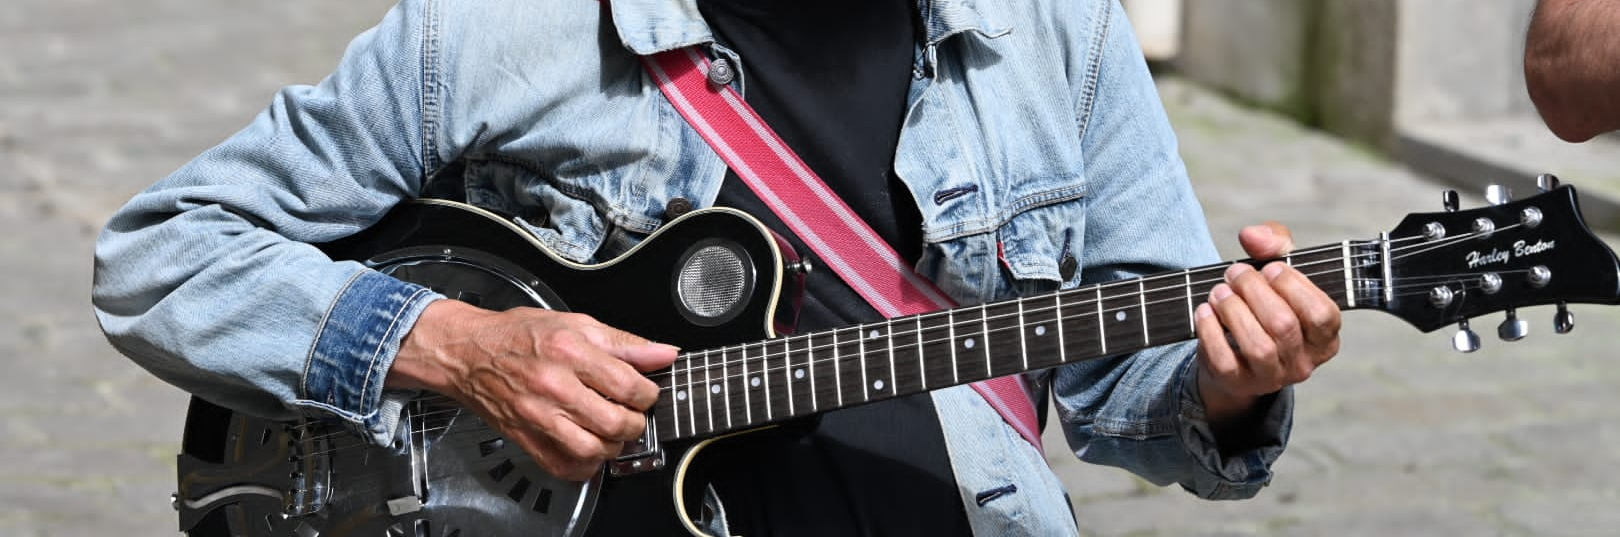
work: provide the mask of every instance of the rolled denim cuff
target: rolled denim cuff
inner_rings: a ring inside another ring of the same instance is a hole
[[[324,318],[306,363],[296,406],[315,417],[336,419],[352,432],[377,445],[387,445],[393,438],[403,404],[411,395],[405,392],[384,393],[384,380],[404,338],[428,304],[443,296],[424,287],[396,279],[368,269],[357,273],[340,294]]]
[[[1206,408],[1199,391],[1196,367],[1197,360],[1194,356],[1180,371],[1180,410],[1177,430],[1181,440],[1203,471],[1195,473],[1194,482],[1182,484],[1191,492],[1207,499],[1240,499],[1252,497],[1272,480],[1271,466],[1282,454],[1286,446],[1292,422],[1294,399],[1292,387],[1286,387],[1277,393],[1262,399],[1260,404],[1269,406],[1256,413],[1262,421],[1258,430],[1264,441],[1254,448],[1238,453],[1223,456],[1207,418]]]

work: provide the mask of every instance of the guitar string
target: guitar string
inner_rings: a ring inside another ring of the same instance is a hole
[[[467,426],[464,430],[448,433],[440,438],[448,438],[449,434],[470,433],[496,434],[499,439],[502,433],[492,428],[475,413],[467,412],[465,408],[457,407],[419,413],[414,416],[420,420],[437,418],[450,414],[466,414],[468,419],[477,420],[476,424]],[[431,426],[411,430],[410,434],[420,434],[425,435],[450,429],[451,425]],[[438,394],[430,394],[416,399],[422,402],[444,402],[455,404],[454,399]],[[325,454],[357,448],[367,448],[372,446],[363,444],[345,446],[316,452],[312,454]],[[1398,295],[1403,297],[1424,295],[1428,290],[1420,289],[1415,292],[1403,292]],[[342,431],[316,438],[328,438],[354,435]],[[745,423],[741,425],[728,426],[729,428],[746,427],[753,423]],[[1427,286],[1404,286],[1408,288],[1418,288]],[[710,429],[709,433],[726,429]],[[817,361],[822,362],[834,360],[830,358]],[[727,404],[734,402],[728,398]],[[712,405],[705,405],[712,409]],[[797,416],[784,416],[788,418]],[[699,434],[694,431],[693,435]]]
[[[1121,282],[1117,282],[1117,285],[1128,285],[1155,279],[1164,279],[1178,277],[1185,279],[1185,275],[1201,269],[1189,269],[1183,273],[1162,275]],[[1293,257],[1301,257],[1317,253],[1342,249],[1346,245],[1342,244],[1337,246],[1327,246],[1305,250],[1292,254]],[[1144,302],[1138,305],[1129,306],[1119,310],[1133,309],[1151,304],[1174,302],[1181,302],[1184,298],[1178,298],[1158,301]],[[1429,247],[1417,252],[1409,252],[1393,259],[1398,259],[1425,252],[1444,246],[1446,244],[1428,244]],[[1304,263],[1295,266],[1297,268],[1326,263],[1343,263],[1346,259],[1331,259],[1320,261]],[[427,413],[417,416],[425,419],[440,414],[451,412],[460,412],[465,409],[456,408]],[[1000,315],[979,319],[964,321],[970,323],[980,323],[998,319],[1016,314]],[[785,369],[772,367],[767,364],[767,367],[758,373],[767,374],[776,372],[785,371]],[[1381,254],[1368,252],[1361,254],[1352,255],[1351,258],[1362,258],[1371,257],[1375,258]],[[1431,280],[1443,280],[1454,279],[1458,276],[1469,276],[1465,274],[1453,276],[1438,276],[1425,278]],[[1444,241],[1448,243],[1471,239],[1470,235],[1461,235]],[[723,382],[742,378],[745,374],[723,376],[719,381]],[[823,362],[837,360],[852,360],[856,358],[836,357],[816,360],[816,362]],[[1104,286],[1095,286],[1080,290],[1069,290],[1065,292],[1081,291],[1088,292],[1095,292]],[[1002,332],[1008,330],[1019,329],[1023,327],[1006,327],[984,332],[988,334],[995,332]],[[454,401],[451,398],[433,393],[432,398],[447,401]],[[685,372],[689,373],[695,368],[684,371],[673,371],[661,373],[665,376]],[[1150,292],[1163,291],[1167,289],[1174,289],[1180,286],[1165,288],[1157,288],[1152,291],[1142,291],[1143,294]],[[922,341],[918,346],[945,341],[949,339],[944,340]],[[429,428],[417,431],[413,433],[424,434],[438,429]],[[773,356],[768,352],[763,356],[755,360],[767,360]],[[908,349],[911,344],[893,347],[894,350]],[[1408,238],[1406,239],[1395,239],[1390,242],[1398,242],[1410,240],[1420,240],[1416,238]],[[1207,284],[1221,280],[1201,280],[1198,284]],[[1096,301],[1090,301],[1077,304],[1070,307],[1079,307]],[[716,380],[712,377],[706,378],[706,383],[713,384]],[[1315,273],[1309,275],[1318,275],[1339,271],[1336,269],[1332,271]],[[1023,311],[1026,316],[1032,311],[1040,313],[1041,309]],[[1428,287],[1425,285],[1406,285],[1403,287]],[[1422,293],[1400,293],[1403,297]],[[857,326],[839,330],[853,330],[864,327]],[[431,396],[425,396],[418,399],[426,402]],[[1379,281],[1375,279],[1360,278],[1356,281],[1364,280]],[[1503,228],[1503,230],[1510,229],[1518,225],[1517,224]],[[1377,243],[1369,243],[1364,242],[1359,244],[1364,246]],[[1407,250],[1415,247],[1401,247],[1401,250]],[[714,353],[716,349],[711,349],[706,352]],[[766,343],[758,343],[763,349]],[[724,357],[724,350],[730,347],[724,347],[721,351]],[[696,353],[687,353],[689,358]],[[940,327],[928,327],[931,329],[944,328]],[[1409,277],[1408,281],[1418,279]],[[1521,271],[1509,271],[1506,273],[1512,273]],[[1464,289],[1468,289],[1465,281]],[[1065,293],[1061,292],[1054,295],[1060,295]],[[710,364],[709,369],[715,366]],[[738,347],[746,348],[746,345]],[[1085,338],[1080,341],[1087,341]],[[788,342],[784,338],[784,343]],[[809,335],[803,337],[809,338]]]
[[[421,419],[429,419],[447,414],[464,412],[464,408],[458,407],[426,412],[415,415]],[[454,403],[454,399],[438,394],[431,394],[417,399],[423,402],[445,402]],[[1425,285],[1407,285],[1402,288],[1422,288],[1415,292],[1402,292],[1398,295],[1404,297],[1425,295],[1427,290]],[[426,434],[446,429],[450,426],[430,427],[413,430],[412,433]],[[481,423],[468,432],[475,432],[494,431],[485,423]],[[817,363],[837,360],[854,360],[847,357],[817,359]],[[720,378],[721,382],[743,377],[741,375],[732,375]],[[783,369],[768,366],[762,373],[783,371]],[[1465,290],[1476,286],[1464,281]],[[944,340],[924,341],[923,344],[936,343]],[[996,330],[1001,331],[1014,329],[1018,327],[1009,327]],[[348,434],[340,432],[328,436],[340,436]],[[476,414],[472,414],[470,419],[478,419],[482,422],[481,418],[477,418]],[[709,383],[714,383],[716,379],[710,378]],[[363,445],[349,447],[368,447]],[[728,398],[728,405],[733,402]],[[712,408],[712,405],[705,405]]]
[[[1183,278],[1196,272],[1212,271],[1226,265],[1216,265],[1185,270],[1181,273],[1164,274],[1076,289],[1065,290],[1033,298],[1044,301],[1049,298],[1059,302],[1059,306],[1043,307],[1022,310],[1025,317],[1032,313],[1044,313],[1049,310],[1067,307],[1092,309],[1099,302],[1127,298],[1132,295],[1144,297],[1148,294],[1173,291],[1223,282],[1221,278],[1204,279],[1189,284],[1175,283],[1169,286],[1138,291],[1132,290],[1124,295],[1096,299],[1088,298],[1065,305],[1060,300],[1066,295],[1098,293],[1109,287],[1125,287],[1138,285],[1138,281],[1143,282],[1158,279]],[[864,333],[867,329],[878,327],[890,327],[893,323],[892,319],[839,328],[813,334],[796,335],[760,342],[754,342],[708,349],[683,354],[684,359],[707,353],[720,353],[723,359],[726,354],[734,350],[746,350],[748,346],[758,345],[763,346],[779,340],[785,342],[795,338],[809,338],[814,335],[823,335],[844,331]],[[1466,234],[1434,241],[1440,245],[1428,243],[1391,249],[1391,254],[1402,252],[1401,256],[1394,256],[1392,260],[1397,260],[1431,251],[1448,244],[1472,239],[1476,234]],[[1294,265],[1296,269],[1325,264],[1339,265],[1347,262],[1380,257],[1380,252],[1366,252],[1351,255],[1347,258],[1321,260]],[[1186,300],[1184,295],[1175,298],[1134,304],[1112,309],[1104,309],[1097,314],[1105,315],[1135,309],[1142,307]],[[975,307],[970,306],[949,311],[932,312],[904,318],[905,322],[917,322],[952,315],[956,312]],[[694,366],[687,369],[672,369],[647,376],[651,379],[661,379],[670,375],[677,375],[707,369],[703,367]],[[1292,254],[1291,257],[1302,257],[1318,253],[1341,250],[1344,245],[1319,247]],[[1404,285],[1414,281],[1428,282],[1453,280],[1462,275],[1444,275],[1419,278],[1405,278]],[[924,330],[941,329],[981,322],[980,318],[959,322],[923,328]],[[1020,315],[1012,313],[982,318],[983,321],[1002,320]],[[1308,277],[1339,273],[1340,269],[1336,267],[1332,270],[1304,274]],[[743,359],[732,361],[727,361],[711,365],[727,366],[749,362],[753,359]],[[1392,239],[1391,242],[1425,240],[1419,236],[1400,239]],[[814,346],[803,349],[808,351],[827,350],[831,346],[824,345],[818,347]],[[998,305],[1006,305],[1031,299],[1019,298],[1004,302]],[[1514,224],[1495,231],[1505,231],[1521,225]],[[1414,252],[1402,251],[1429,246]],[[1360,280],[1375,281],[1380,280],[1364,278]],[[994,306],[999,304],[986,304],[982,307]],[[1093,315],[1090,310],[1083,315]],[[1361,246],[1373,245],[1374,241]],[[776,356],[765,356],[766,360]],[[1337,292],[1341,290],[1335,289],[1330,292]]]
[[[1066,296],[1099,293],[1106,285],[1066,290],[1029,299],[1014,299],[998,304],[986,304],[982,308],[1008,305],[1029,300],[1053,300],[1058,302],[1058,306],[1044,306],[1022,310],[1022,316],[1045,313],[1056,309],[1075,308],[1088,310],[1083,315],[1109,315],[1154,305],[1185,301],[1185,295],[1154,301],[1138,301],[1138,303],[1096,312],[1096,303],[1187,289],[1223,282],[1220,277],[1195,281],[1190,284],[1176,283],[1170,286],[1141,290],[1131,290],[1124,295],[1096,299],[1088,298],[1069,303],[1060,302]],[[649,379],[661,380],[671,375],[685,374],[718,366],[727,366],[751,363],[756,360],[780,357],[778,353],[761,357],[732,360],[726,356],[733,351],[743,351],[752,346],[764,347],[778,341],[789,345],[793,339],[827,335],[845,331],[862,333],[875,328],[893,328],[894,318],[809,334],[795,335],[759,342],[754,342],[708,349],[683,354],[678,362],[691,366],[684,369],[673,369],[648,375]],[[938,330],[984,322],[1007,320],[1011,317],[1017,317],[1021,313],[1008,313],[925,327],[921,330]],[[1296,269],[1325,264],[1336,264],[1333,270],[1304,274],[1308,277],[1339,273],[1338,265],[1345,263],[1346,258],[1314,261],[1293,265]],[[971,306],[946,312],[932,312],[904,318],[902,322],[918,322],[953,315],[965,309],[975,309]],[[724,361],[704,367],[692,365],[692,359],[706,353],[711,355],[719,353]],[[1182,273],[1139,279],[1144,282],[1153,279],[1183,278],[1196,272],[1213,271],[1222,265],[1189,270]],[[1342,246],[1316,248],[1293,255],[1301,257],[1316,253],[1341,250]],[[1349,260],[1377,258],[1381,253],[1369,252],[1351,255]],[[799,351],[821,351],[832,349],[831,345],[812,345]],[[1138,280],[1128,280],[1122,283],[1116,282],[1113,287],[1136,286]],[[895,336],[888,330],[879,330],[891,337]],[[916,332],[908,330],[903,334],[912,335]],[[969,329],[973,333],[983,332],[976,329]],[[1323,290],[1336,293],[1342,290]]]

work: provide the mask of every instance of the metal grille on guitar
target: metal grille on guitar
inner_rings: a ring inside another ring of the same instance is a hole
[[[735,243],[707,240],[693,245],[681,258],[673,287],[682,315],[692,322],[704,326],[715,326],[728,321],[743,309],[754,282],[753,265],[746,252]]]

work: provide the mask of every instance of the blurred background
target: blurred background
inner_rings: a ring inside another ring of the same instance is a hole
[[[129,196],[246,124],[280,85],[315,82],[333,67],[346,41],[379,19],[390,1],[6,0],[0,7],[0,230],[0,431],[0,536],[172,535],[176,521],[169,504],[186,396],[135,367],[105,344],[88,306],[93,239],[107,216]],[[1465,207],[1479,205],[1485,184],[1502,183],[1523,197],[1534,192],[1534,174],[1550,171],[1581,188],[1583,208],[1609,245],[1617,244],[1620,142],[1607,136],[1583,145],[1562,144],[1542,127],[1525,97],[1519,57],[1532,0],[1125,0],[1153,64],[1192,177],[1224,255],[1241,257],[1235,238],[1239,226],[1270,218],[1291,224],[1301,245],[1374,237],[1411,212],[1439,211],[1442,189],[1460,189]],[[1508,344],[1492,337],[1501,314],[1475,320],[1486,346],[1466,356],[1449,349],[1453,328],[1422,335],[1392,316],[1348,312],[1341,355],[1301,388],[1293,441],[1271,486],[1252,502],[1205,502],[1112,469],[1084,466],[1059,449],[1049,457],[1069,486],[1083,533],[1100,536],[1213,535],[1613,535],[1620,531],[1620,384],[1612,335],[1620,331],[1620,309],[1576,305],[1577,329],[1570,335],[1552,334],[1550,307],[1519,312],[1534,324],[1530,338]]]

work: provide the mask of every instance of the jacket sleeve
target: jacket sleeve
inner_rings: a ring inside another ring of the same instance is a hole
[[[1219,261],[1153,82],[1130,26],[1116,2],[1105,2],[1111,6],[1102,45],[1100,68],[1091,73],[1078,106],[1081,116],[1081,142],[1087,158],[1087,221],[1082,275],[1085,282],[1096,283],[1215,263]],[[1289,389],[1264,401],[1262,437],[1257,449],[1222,456],[1210,432],[1196,385],[1195,342],[1185,342],[1126,355],[1066,365],[1053,372],[1053,391],[1066,437],[1077,456],[1086,461],[1125,468],[1160,486],[1175,482],[1204,498],[1242,498],[1252,496],[1271,479],[1270,466],[1283,451],[1291,421],[1293,396]]]
[[[425,172],[424,51],[429,34],[422,1],[408,0],[389,12],[379,26],[354,39],[334,74],[314,86],[285,87],[246,128],[142,192],[112,216],[97,240],[92,300],[99,322],[113,346],[164,380],[214,402],[253,415],[282,419],[300,415],[335,419],[380,444],[391,436],[400,397],[383,397],[383,378],[405,333],[436,294],[347,261],[335,262],[309,244],[330,241],[366,228],[400,201],[417,195]]]

